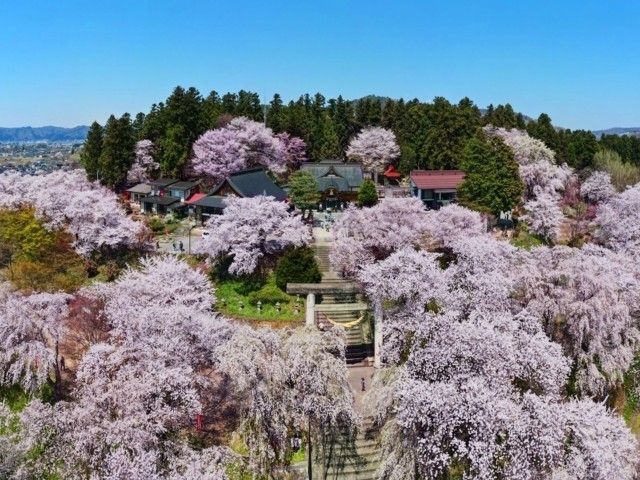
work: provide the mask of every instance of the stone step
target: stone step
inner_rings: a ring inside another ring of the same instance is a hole
[[[315,305],[316,311],[336,313],[350,313],[355,312],[359,316],[361,312],[369,310],[369,306],[364,303],[346,303],[334,304],[320,303]]]

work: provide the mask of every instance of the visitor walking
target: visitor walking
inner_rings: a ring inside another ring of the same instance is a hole
[[[184,246],[182,240],[180,240],[179,243],[179,248],[181,252],[184,252]]]
[[[361,391],[364,392],[366,391],[365,379],[363,376],[361,379]]]

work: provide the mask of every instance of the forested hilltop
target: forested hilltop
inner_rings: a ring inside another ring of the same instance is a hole
[[[306,94],[286,104],[278,94],[265,106],[257,93],[242,90],[221,95],[213,90],[206,98],[195,88],[176,87],[165,101],[153,105],[148,113],[138,113],[133,119],[128,113],[119,118],[112,115],[103,127],[96,122],[92,125],[86,143],[85,166],[91,178],[99,170],[103,172],[101,180],[108,185],[119,186],[133,161],[135,140],[149,139],[156,145],[158,161],[163,175],[178,176],[183,175],[194,141],[207,130],[225,125],[233,117],[241,116],[266,123],[275,133],[286,132],[305,141],[309,160],[343,157],[351,137],[365,126],[381,126],[393,131],[402,152],[396,166],[404,174],[415,168],[438,169],[458,168],[462,150],[470,139],[481,136],[482,127],[490,123],[496,127],[525,129],[531,136],[542,141],[556,152],[557,161],[579,169],[594,167],[594,153],[603,148],[612,150],[618,161],[640,164],[640,138],[605,135],[598,141],[591,131],[562,129],[554,126],[549,115],[543,113],[533,121],[514,110],[509,104],[480,108],[467,97],[454,104],[441,96],[428,103],[419,101],[370,96],[348,102],[341,96],[330,100],[319,93],[312,95]]]
[[[0,127],[0,142],[37,142],[41,141],[50,142],[72,142],[83,141],[86,137],[87,132],[89,127],[85,126],[80,126],[69,128],[51,126],[39,127],[29,127],[5,128]]]

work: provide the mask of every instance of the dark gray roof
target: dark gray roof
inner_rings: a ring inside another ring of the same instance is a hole
[[[245,170],[231,175],[224,181],[219,184],[211,191],[211,195],[215,195],[227,182],[231,187],[239,196],[247,198],[262,195],[271,196],[278,200],[285,200],[287,196],[283,189],[277,185],[273,181],[262,168],[254,168],[256,169]]]
[[[324,161],[312,163],[312,162],[301,164],[301,170],[309,172],[317,179],[320,191],[324,191],[328,188],[337,188],[341,191],[349,191],[357,188],[363,183],[363,173],[360,165],[356,163],[347,163],[334,160],[328,160]]]
[[[341,192],[345,192],[350,191],[349,185],[346,179],[341,177],[333,176],[325,176],[317,179],[318,186],[318,190],[323,192],[331,188],[333,188]]]
[[[217,196],[206,196],[194,202],[193,201],[193,205],[204,207],[224,209],[225,207],[224,201],[227,197]]]
[[[162,205],[166,205],[164,206],[170,205],[174,203],[179,202],[179,198],[168,196],[149,196],[141,199],[141,203],[148,203]]]
[[[176,183],[180,180],[176,179],[164,178],[160,178],[158,179],[149,181],[148,184],[156,187],[163,188]]]
[[[170,185],[170,189],[173,190],[188,190],[198,185],[199,182],[193,181],[179,181],[181,182],[174,183]]]
[[[151,186],[145,183],[141,183],[139,184],[134,186],[128,189],[127,192],[134,193],[147,194],[151,192]]]

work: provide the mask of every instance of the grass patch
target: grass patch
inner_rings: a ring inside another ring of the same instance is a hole
[[[546,243],[539,237],[531,233],[530,233],[528,229],[524,223],[519,223],[515,231],[514,236],[510,242],[515,246],[526,250],[530,250],[535,247],[540,246]]]
[[[155,236],[161,236],[166,234],[170,234],[174,232],[179,228],[181,224],[179,220],[168,213],[165,217],[157,216],[146,217],[146,222],[149,227],[152,231]]]
[[[216,307],[221,313],[238,319],[260,321],[281,321],[290,322],[303,320],[305,307],[303,298],[296,302],[297,298],[279,290],[275,283],[274,275],[270,275],[263,284],[252,279],[230,278],[216,282]],[[275,302],[269,303],[263,302],[259,308],[256,298],[265,298],[257,292],[274,292],[275,288],[278,292],[279,309]]]
[[[26,407],[30,400],[30,396],[18,385],[13,385],[0,388],[0,402],[5,403],[12,412],[20,412]]]

